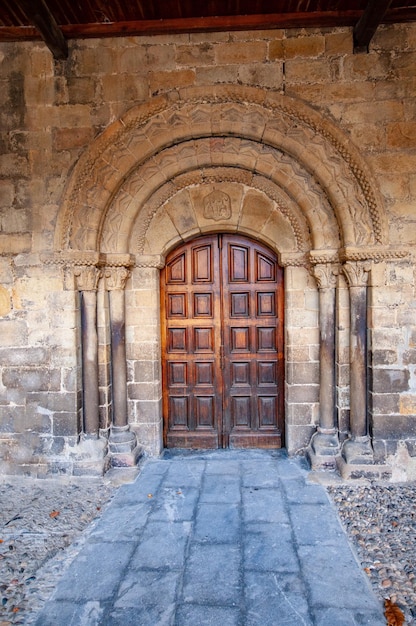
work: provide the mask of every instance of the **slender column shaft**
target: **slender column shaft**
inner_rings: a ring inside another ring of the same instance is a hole
[[[335,268],[330,264],[321,264],[314,267],[314,274],[318,284],[319,292],[320,347],[320,410],[319,431],[326,434],[334,434],[336,430],[335,399],[335,298],[336,276]]]
[[[129,432],[127,401],[127,371],[125,329],[125,286],[131,270],[123,266],[106,267],[104,275],[106,288],[109,293],[110,327],[111,333],[111,359],[112,381],[113,413],[113,422],[110,441],[120,443],[120,438],[123,443],[133,441],[133,434]]]
[[[127,405],[127,370],[126,355],[125,332],[125,306],[124,291],[120,290],[111,290],[109,293],[110,317],[111,335],[111,351],[112,357],[111,361],[112,371],[113,401],[113,423],[115,427],[126,426],[128,422]]]
[[[350,426],[352,438],[365,437],[368,435],[367,405],[367,361],[366,338],[367,334],[366,329],[366,287],[350,287],[351,324],[350,337]]]
[[[368,263],[348,262],[342,267],[349,285],[350,301],[350,428],[352,440],[366,438],[369,434],[367,412],[367,288],[368,272],[370,267]]]
[[[88,435],[98,436],[99,424],[99,390],[98,357],[97,312],[97,286],[100,273],[95,266],[78,268],[74,272],[77,287],[80,292],[82,338],[82,368],[83,390],[83,432]]]
[[[335,432],[336,425],[335,424],[335,322],[334,318],[335,302],[335,289],[321,289],[320,294],[320,427],[322,431],[326,431]]]
[[[82,367],[83,389],[83,413],[84,421],[83,427],[85,434],[98,434],[98,428],[99,403],[98,380],[98,342],[97,331],[96,292],[90,291],[83,291],[81,295],[82,344]]]

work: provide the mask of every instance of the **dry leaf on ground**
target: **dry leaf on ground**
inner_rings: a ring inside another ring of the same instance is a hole
[[[400,608],[389,599],[385,599],[384,605],[385,607],[385,616],[387,620],[387,626],[403,626],[404,622],[404,615]]]

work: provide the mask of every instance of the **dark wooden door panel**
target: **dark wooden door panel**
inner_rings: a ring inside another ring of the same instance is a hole
[[[282,272],[274,255],[261,245],[239,237],[224,235],[222,241],[223,284],[222,291],[224,302],[224,382],[228,391],[224,401],[225,444],[234,447],[280,447],[282,442],[281,416],[283,416],[283,368],[279,366],[277,355],[282,354],[283,322]]]
[[[169,255],[162,277],[162,326],[165,446],[172,447],[214,448],[221,447],[280,447],[282,442],[283,402],[283,296],[282,271],[274,254],[266,248],[243,237],[231,235],[214,235],[200,238],[183,246]]]

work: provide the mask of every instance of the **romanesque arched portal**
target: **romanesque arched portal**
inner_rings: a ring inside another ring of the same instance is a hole
[[[131,428],[146,448],[156,453],[161,447],[161,391],[160,373],[159,274],[168,252],[181,243],[207,233],[237,233],[267,244],[274,251],[285,270],[286,308],[286,444],[292,452],[312,444],[312,455],[317,463],[333,465],[340,448],[339,430],[348,437],[343,454],[345,462],[368,462],[372,453],[366,409],[366,350],[365,346],[367,277],[372,262],[388,254],[386,225],[382,203],[370,171],[354,145],[333,122],[299,100],[261,89],[230,85],[173,91],[132,108],[92,143],[79,160],[68,183],[57,226],[55,246],[58,258],[74,269],[75,287],[83,295],[86,315],[94,328],[93,311],[98,288],[109,294],[108,312],[113,372],[107,383],[113,398],[102,411],[102,426],[112,422],[113,451],[131,445]],[[348,418],[340,418],[335,371],[335,322],[337,285],[349,290],[351,321],[360,317],[360,324],[350,324],[351,371],[348,385],[354,393]],[[92,389],[93,406],[87,409],[87,427],[97,431],[98,395]],[[98,369],[84,384],[98,387]],[[83,362],[84,369],[98,363],[98,351],[91,362]],[[84,337],[87,346],[92,337]]]

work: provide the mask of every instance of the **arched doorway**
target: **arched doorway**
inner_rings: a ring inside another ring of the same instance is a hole
[[[234,447],[274,448],[282,446],[284,421],[283,402],[284,361],[283,356],[283,274],[274,252],[262,244],[237,234],[213,234],[195,239],[171,251],[161,275],[162,346],[164,442],[167,447],[195,448]]]
[[[159,277],[169,251],[193,238],[220,232],[253,238],[274,250],[285,273],[285,445],[291,454],[312,447],[325,466],[336,458],[341,446],[349,463],[369,462],[362,452],[362,436],[371,456],[370,425],[366,403],[372,378],[361,376],[367,369],[364,332],[371,331],[365,318],[358,329],[354,323],[366,300],[368,279],[374,263],[397,254],[388,244],[389,233],[381,196],[367,164],[347,135],[322,113],[293,97],[238,85],[220,85],[175,91],[133,107],[94,141],[75,166],[64,195],[56,230],[55,253],[50,261],[65,267],[66,288],[81,292],[83,302],[91,301],[91,334],[83,340],[82,355],[92,355],[95,377],[84,377],[89,386],[83,397],[94,397],[93,428],[130,429],[149,454],[159,454],[163,446],[163,431],[161,363],[164,357],[161,351]],[[122,359],[127,367],[114,366],[113,353],[120,354],[118,328],[126,328]],[[113,416],[112,397],[122,398],[122,419]],[[112,349],[97,350],[96,331],[102,330],[102,345],[107,348],[111,334]],[[359,359],[350,357],[348,347],[360,345]],[[225,445],[222,419],[218,445]],[[101,318],[92,317],[96,300]],[[77,405],[74,415],[79,416],[82,407]],[[81,384],[75,397],[81,398]],[[116,437],[128,437],[122,430]]]

